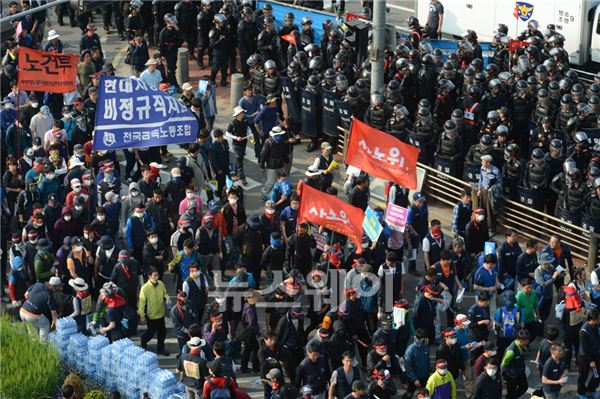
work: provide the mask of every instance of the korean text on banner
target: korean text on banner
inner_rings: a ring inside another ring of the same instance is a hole
[[[363,221],[362,225],[365,233],[369,238],[372,242],[376,242],[380,235],[383,230],[383,228],[378,219],[374,211],[369,207],[367,207]]]
[[[309,222],[315,223],[328,229],[332,230],[348,237],[356,244],[357,252],[361,250],[361,241],[363,233],[362,223],[364,218],[364,212],[359,208],[352,206],[345,202],[331,195],[324,193],[304,184],[301,189],[301,200],[298,215],[298,223]]]
[[[389,225],[391,229],[403,232],[405,231],[406,220],[407,218],[408,209],[390,202],[387,207],[386,211],[385,222]]]
[[[57,53],[34,50],[29,48],[20,46],[18,53],[18,62],[19,66],[18,81],[19,90],[48,92],[55,93],[68,93],[76,90],[77,72],[77,65],[79,60],[79,56],[75,54]]]
[[[100,81],[94,141],[94,150],[112,150],[126,148],[135,148],[175,144],[188,143],[196,141],[199,126],[198,121],[182,101],[151,86],[137,79],[108,76],[102,76]]]
[[[416,167],[419,149],[403,142],[354,118],[352,123],[349,141],[345,161],[346,165],[353,165],[373,176],[395,182],[404,187],[415,190],[417,186],[417,171]]]
[[[510,40],[509,42],[509,46],[508,50],[511,54],[520,48],[526,47],[531,43],[524,41],[514,40]]]

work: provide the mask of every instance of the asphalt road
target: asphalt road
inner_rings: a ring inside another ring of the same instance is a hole
[[[253,154],[247,153],[247,172],[250,183],[245,192],[245,205],[250,214],[261,209],[263,205],[260,197],[260,188],[264,179],[262,170],[257,166]],[[118,75],[125,76],[130,76],[129,67],[123,63],[127,43],[119,41],[114,31],[108,35],[99,29],[104,53],[108,61],[112,61],[117,70]],[[46,28],[46,32],[50,29],[56,29],[62,35],[61,39],[65,47],[65,52],[77,52],[79,40],[81,33],[78,29],[58,26],[53,12],[50,12],[50,23]],[[413,14],[414,2],[410,1],[389,1],[388,21],[394,25],[405,26],[407,17]],[[295,148],[294,167],[291,178],[293,184],[301,177],[301,173],[314,158],[314,153],[310,155],[305,152],[305,143]],[[177,351],[177,343],[169,319],[168,324],[167,349],[172,355],[168,357],[159,357],[161,367],[174,370],[176,363],[174,355]],[[238,380],[242,388],[248,391],[253,398],[262,397],[262,387],[254,384],[258,376],[250,374],[241,374]],[[412,303],[417,282],[416,278],[406,274],[405,291],[407,299]],[[217,119],[216,126],[224,129],[229,121],[231,108],[227,104],[219,110],[220,115]],[[564,398],[575,398],[574,387],[576,375],[571,373],[568,385],[563,388]],[[474,300],[472,296],[466,295],[460,310],[464,312],[473,304]],[[537,350],[539,339],[531,345],[527,358],[533,359]],[[529,380],[532,388],[539,383],[538,373],[534,372]],[[167,275],[165,281],[171,294],[175,293],[171,277]],[[184,153],[178,146],[171,146],[170,151],[176,156]],[[459,398],[464,397],[463,382],[459,381]],[[174,164],[169,164],[167,170],[163,173],[163,177],[168,179],[168,171]],[[260,326],[264,326],[263,313],[260,309]],[[419,258],[418,270],[423,271],[422,262]],[[149,343],[149,349],[155,348],[155,340]],[[101,25],[101,16],[96,16],[97,25]],[[335,182],[341,182],[338,176]],[[140,326],[140,332],[146,327]],[[431,351],[435,353],[433,346]]]

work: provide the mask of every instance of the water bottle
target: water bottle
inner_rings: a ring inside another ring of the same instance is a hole
[[[254,381],[253,385],[258,386],[260,386],[262,384],[262,380],[260,379],[256,379],[258,380]]]

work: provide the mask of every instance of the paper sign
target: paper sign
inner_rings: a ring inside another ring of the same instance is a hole
[[[327,243],[327,237],[323,234],[317,234],[315,235],[316,247],[317,249],[323,251]]]
[[[485,242],[484,250],[484,254],[486,255],[491,254],[495,254],[496,252],[496,243],[494,242]]]
[[[369,238],[373,242],[377,241],[383,229],[377,218],[377,216],[373,210],[368,206],[365,212],[365,216],[362,223],[364,232]]]
[[[388,203],[386,213],[385,220],[392,229],[402,232],[404,232],[406,223],[408,209],[392,203]]]
[[[198,85],[198,94],[201,95],[205,94],[208,88],[208,81],[206,80],[199,80]]]

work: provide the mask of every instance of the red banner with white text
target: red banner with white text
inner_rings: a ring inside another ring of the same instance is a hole
[[[370,126],[357,119],[353,119],[351,127],[350,136],[345,161],[346,165],[351,165],[373,176],[397,183],[402,186],[412,190],[417,189],[417,173],[416,166],[419,153],[418,148],[405,143],[394,137]]]
[[[346,236],[356,244],[357,251],[361,251],[361,241],[363,234],[363,229],[362,224],[364,217],[364,212],[359,208],[353,206],[332,195],[324,193],[305,184],[301,186],[301,196],[300,207],[298,213],[298,223],[308,222],[312,222]]]
[[[34,50],[26,47],[19,46],[18,55],[18,85],[20,90],[48,92],[53,93],[68,93],[76,90],[78,55],[74,54],[57,53]]]

